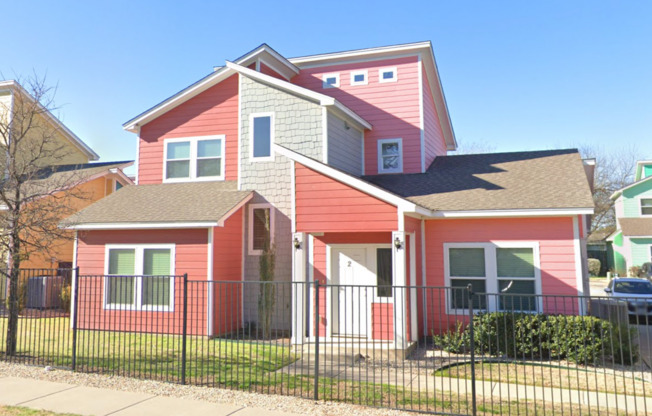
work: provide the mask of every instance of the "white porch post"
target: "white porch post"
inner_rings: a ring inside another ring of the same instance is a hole
[[[305,312],[306,300],[306,267],[308,244],[308,239],[305,233],[293,233],[292,244],[293,267],[292,272],[292,326],[291,343],[295,345],[304,343],[305,338],[306,324],[305,320],[306,316]]]
[[[406,298],[407,292],[405,288],[406,282],[406,252],[407,248],[406,241],[406,233],[403,231],[394,231],[392,235],[393,269],[394,299],[394,314],[395,318],[394,327],[394,335],[395,349],[403,350],[407,347],[406,340],[406,312]]]

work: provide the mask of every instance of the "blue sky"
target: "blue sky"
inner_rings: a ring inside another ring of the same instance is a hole
[[[0,36],[5,40],[0,63],[0,78],[10,79],[31,74],[46,75],[48,84],[57,86],[56,102],[60,107],[58,114],[65,124],[99,153],[102,161],[135,159],[136,135],[123,131],[121,124],[212,71],[212,67],[234,59],[264,42],[288,57],[427,40],[432,40],[456,136],[461,143],[499,151],[559,148],[590,144],[613,150],[635,145],[643,158],[652,158],[652,2],[578,1],[405,1],[347,2],[249,1],[129,1],[39,1],[9,2],[4,5]]]

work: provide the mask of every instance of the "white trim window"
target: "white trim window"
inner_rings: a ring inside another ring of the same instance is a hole
[[[383,68],[379,69],[378,74],[379,83],[397,82],[398,78],[397,71],[397,67],[386,67],[388,68]]]
[[[213,180],[224,180],[224,171],[225,135],[219,135],[208,136],[168,139],[164,140],[164,182],[179,182]]]
[[[250,139],[250,160],[255,161],[273,161],[272,147],[273,147],[275,131],[275,116],[273,112],[268,112],[266,113],[255,113],[250,115],[249,123]]]
[[[541,294],[540,264],[538,242],[500,242],[496,243],[444,243],[445,285],[452,288],[447,300],[447,308],[450,313],[464,313],[469,306],[466,288],[471,283],[473,293],[478,293],[473,298],[473,309],[477,311],[511,311],[532,312],[541,311],[541,300],[536,296]]]
[[[275,211],[271,205],[266,203],[259,203],[257,204],[250,204],[248,208],[248,251],[249,255],[261,255],[265,246],[273,245],[274,235],[274,213]]]
[[[105,246],[104,309],[160,311],[174,311],[174,268],[175,244],[153,244],[149,245],[139,244],[134,245],[124,244],[114,244]]]
[[[359,70],[355,71],[351,71],[350,74],[350,85],[352,86],[363,85],[367,85],[368,83],[368,71],[366,70]]]
[[[402,138],[396,138],[394,139],[384,139],[378,140],[378,173],[402,173],[403,169]]]
[[[331,73],[327,74],[323,74],[322,77],[322,88],[326,89],[329,88],[336,88],[340,86],[340,74],[338,73]]]
[[[640,202],[641,216],[652,216],[652,198],[640,198]]]

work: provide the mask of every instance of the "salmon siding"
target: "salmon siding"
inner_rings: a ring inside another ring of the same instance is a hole
[[[223,162],[225,167],[225,180],[237,180],[238,172],[238,76],[234,75],[141,127],[139,140],[138,183],[143,184],[161,183],[164,179],[164,140],[169,139],[185,138],[218,135],[225,135]]]
[[[301,69],[300,73],[293,78],[290,82],[335,98],[371,124],[374,129],[365,132],[364,148],[365,174],[376,174],[378,170],[378,140],[402,138],[403,173],[421,172],[421,138],[419,68],[418,56],[412,56],[398,59],[387,59],[357,63],[323,66]],[[386,68],[396,68],[397,82],[379,82],[379,71]],[[323,75],[339,73],[339,88],[323,88]],[[366,85],[351,85],[351,72],[366,71],[368,80]]]

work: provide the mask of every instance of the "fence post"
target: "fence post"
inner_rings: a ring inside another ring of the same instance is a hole
[[[78,312],[79,284],[79,267],[76,267],[73,272],[72,293],[72,308],[71,312],[72,318],[72,356],[71,367],[72,371],[76,371],[77,347],[77,332]]]
[[[471,370],[472,406],[472,415],[475,416],[477,413],[476,388],[475,361],[475,342],[474,337],[473,302],[473,293],[472,286],[470,283],[467,287],[468,295],[468,304],[469,324],[470,344],[471,364],[470,362]]]
[[[186,372],[187,350],[187,323],[188,289],[188,276],[186,272],[183,276],[183,302],[182,343],[182,353],[181,360],[182,358],[181,369],[181,384],[186,384]]]
[[[318,387],[319,383],[319,348],[320,350],[319,329],[320,318],[319,311],[319,301],[320,295],[319,291],[320,287],[319,280],[316,280],[315,283],[315,335],[315,361],[314,384],[314,401],[319,399]]]

